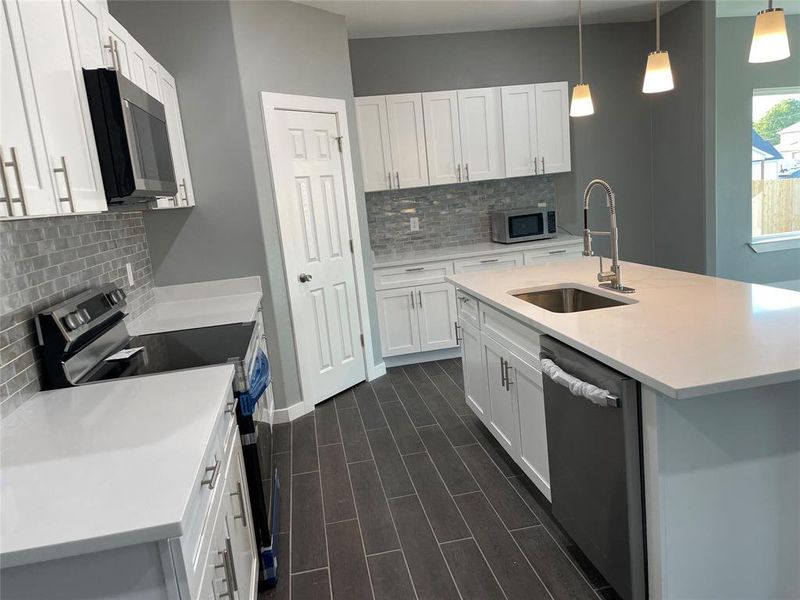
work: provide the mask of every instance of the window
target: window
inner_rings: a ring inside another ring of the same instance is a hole
[[[790,237],[800,237],[800,88],[778,88],[774,89],[754,90],[752,106],[752,237],[754,242],[777,240]]]

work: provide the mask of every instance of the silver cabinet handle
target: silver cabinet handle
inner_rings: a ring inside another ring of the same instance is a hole
[[[228,560],[231,583],[233,591],[238,591],[238,579],[235,568],[235,564],[233,560],[233,554],[231,542],[230,537],[226,537],[225,543],[226,545],[226,556]]]
[[[391,172],[388,172],[387,175],[388,176],[389,190],[393,189],[392,188],[392,176]]]
[[[226,588],[226,592],[216,595],[217,598],[232,598],[233,595],[235,580],[231,571],[229,555],[229,539],[226,538],[226,549],[216,553],[222,558],[222,563],[213,565],[215,569],[222,569],[224,573],[223,581],[225,582]]]
[[[234,515],[234,520],[241,520],[244,528],[248,527],[247,520],[246,509],[244,500],[243,489],[241,482],[237,481],[236,483],[237,487],[237,491],[233,492],[230,492],[230,496],[237,496],[238,498],[241,511],[241,515]]]
[[[415,307],[414,291],[413,290],[410,292],[411,298],[411,308],[414,309]]]
[[[461,345],[461,343],[463,339],[459,334],[460,327],[457,321],[455,322],[454,323],[454,329],[455,333],[456,345]]]
[[[205,468],[205,473],[207,476],[210,472],[211,475],[205,479],[201,480],[201,485],[208,485],[209,489],[214,489],[220,472],[221,461],[215,457],[215,463],[213,466],[209,466]]]
[[[419,302],[419,307],[422,308],[423,304],[422,299],[421,290],[417,290]]]
[[[619,397],[606,390],[581,380],[565,371],[561,368],[551,359],[542,357],[540,361],[541,369],[542,373],[559,385],[568,388],[573,395],[584,397],[600,407],[611,407],[615,408],[619,407]],[[572,392],[573,388],[577,392]]]
[[[480,261],[482,264],[498,262],[499,260],[498,258],[494,258],[492,259],[485,259]]]
[[[469,166],[467,162],[465,165],[465,167],[466,181],[469,182],[470,180],[469,170]]]
[[[510,392],[510,387],[513,383],[510,379],[510,374],[512,370],[512,368],[509,363],[507,360],[505,363],[505,389]]]
[[[396,184],[396,188],[399,189],[400,189],[399,173],[397,170],[395,173]]]
[[[313,279],[312,275],[304,273],[301,273],[298,277],[299,281],[303,283],[309,282]]]
[[[534,174],[538,174],[538,162],[537,157],[533,157],[533,164]]]
[[[501,357],[500,356],[500,360],[501,382],[501,387],[506,388],[506,374],[507,372],[505,366],[505,360]]]
[[[179,183],[179,188],[183,188],[183,197],[182,199],[187,207],[189,204],[188,193],[188,189],[186,183],[186,179],[182,177],[182,181],[180,185]]]
[[[27,215],[27,208],[25,200],[24,189],[22,181],[16,147],[10,146],[11,158],[10,162],[5,160],[1,146],[0,149],[0,174],[4,191],[4,201],[8,206],[8,217],[15,216],[13,212],[13,203],[20,203],[22,210],[22,216]],[[18,196],[14,197],[10,188],[6,172],[6,167],[11,167],[14,173],[17,187]]]
[[[457,181],[460,182],[462,181],[461,165],[459,164],[457,167]]]
[[[464,296],[458,296],[458,300],[463,303],[467,303],[471,300],[468,297]]]
[[[549,253],[550,255],[566,253],[566,249],[559,249],[561,250],[557,250],[549,251]]]
[[[119,71],[120,70],[119,66],[118,55],[117,41],[110,34],[108,37],[108,44],[104,44],[103,48],[109,50],[112,60],[112,65],[111,70]]]
[[[407,272],[415,272],[422,271],[426,268],[424,267],[416,267],[412,268],[408,268],[404,270]]]
[[[225,413],[233,415],[236,411],[236,407],[237,407],[239,400],[236,396],[232,402],[228,402],[226,405]]]
[[[545,166],[545,158],[543,155],[541,158],[541,166],[542,174],[544,174],[546,173]]]
[[[68,201],[70,208],[70,212],[75,212],[75,208],[72,190],[67,166],[65,156],[60,157],[61,166],[53,169],[54,174],[63,173],[67,193],[67,197],[58,197],[59,202]]]

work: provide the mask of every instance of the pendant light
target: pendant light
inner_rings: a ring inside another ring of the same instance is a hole
[[[757,13],[753,33],[749,58],[749,63],[762,63],[782,60],[790,56],[790,51],[784,13],[783,8],[773,8],[773,1],[769,0],[768,8]]]
[[[668,51],[660,50],[660,6],[659,0],[656,0],[656,50],[648,55],[646,70],[642,89],[643,93],[657,93],[667,91],[674,89],[674,85]]]
[[[576,117],[592,115],[594,112],[593,104],[589,85],[583,82],[583,67],[582,44],[582,0],[578,0],[578,22],[579,44],[579,68],[580,82],[574,86],[571,100],[570,113],[570,117]]]

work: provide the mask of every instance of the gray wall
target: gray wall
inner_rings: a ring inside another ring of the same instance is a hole
[[[668,93],[654,95],[651,100],[652,109],[653,179],[653,219],[654,263],[659,266],[698,273],[706,273],[705,222],[705,198],[704,129],[706,114],[704,110],[704,64],[702,60],[704,37],[704,5],[699,2],[689,2],[665,15],[662,20],[662,47],[668,50],[674,74],[675,89]]]
[[[584,30],[585,78],[591,85],[596,113],[591,117],[571,120],[573,172],[554,175],[562,225],[575,228],[583,223],[579,209],[583,187],[594,177],[605,177],[616,190],[618,198],[621,254],[625,259],[648,263],[654,261],[651,195],[652,191],[650,101],[640,93],[646,54],[653,40],[652,26],[644,23],[587,26]],[[441,90],[566,80],[573,86],[578,76],[577,30],[575,26],[455,34],[350,40],[350,48],[355,96]],[[608,214],[600,197],[593,199],[591,225],[600,229],[607,228]],[[605,240],[597,239],[600,250]]]
[[[787,15],[787,26],[790,33],[791,57],[779,62],[750,65],[747,61],[753,25],[753,18],[722,18],[716,20],[716,269],[718,276],[759,283],[786,282],[800,280],[800,249],[756,254],[747,245],[751,238],[751,155],[752,89],[800,85],[800,15]]]
[[[189,282],[257,274],[262,277],[264,316],[271,362],[274,368],[276,404],[279,408],[299,402],[299,382],[292,330],[286,325],[288,302],[258,93],[268,91],[342,98],[348,102],[349,120],[354,124],[352,95],[344,18],[289,2],[225,1],[221,0],[144,2],[110,0],[111,13],[176,77],[197,208],[183,211],[165,211],[147,215],[146,221],[157,285]],[[361,221],[366,224],[356,139],[351,130]],[[369,249],[365,226],[364,245]]]

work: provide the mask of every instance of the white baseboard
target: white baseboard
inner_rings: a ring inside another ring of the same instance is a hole
[[[371,381],[380,377],[386,374],[386,366],[385,362],[381,362],[381,363],[369,365],[367,371],[367,380]]]
[[[454,347],[441,350],[432,351],[408,354],[389,357],[384,357],[384,367],[390,367],[402,366],[410,364],[434,361],[461,357],[461,347]]]
[[[287,423],[313,411],[313,406],[311,407],[306,406],[304,402],[298,402],[286,408],[275,409],[273,413],[272,420],[272,424]]]

